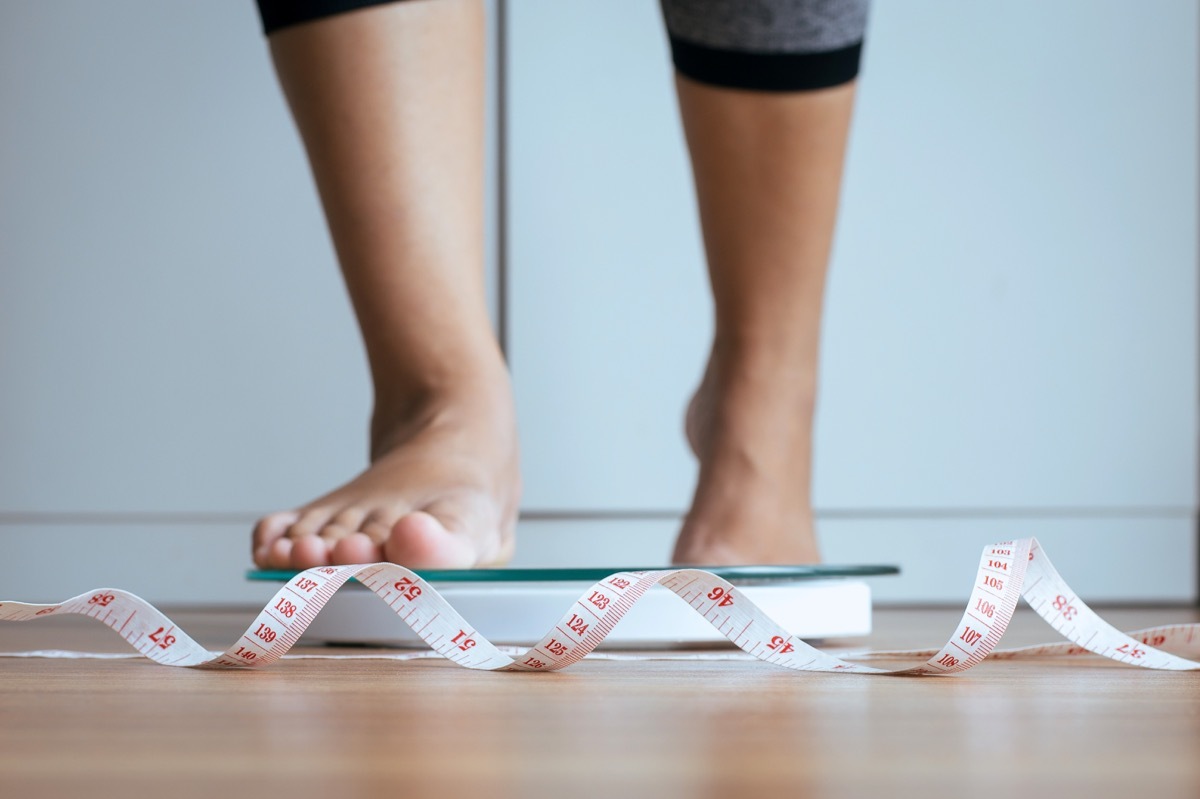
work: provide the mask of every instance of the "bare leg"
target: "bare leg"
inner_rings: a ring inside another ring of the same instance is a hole
[[[708,367],[687,414],[687,434],[701,465],[694,501],[675,546],[674,562],[714,564],[816,562],[819,557],[813,526],[810,495],[812,434],[822,302],[854,92],[853,84],[812,92],[769,93],[717,88],[677,76],[676,85],[692,162],[715,305],[715,337]]]
[[[389,559],[411,566],[467,567],[505,561],[511,553],[519,492],[516,432],[509,379],[487,317],[483,272],[483,9],[480,0],[418,0],[357,11],[281,30],[270,37],[276,69],[307,150],[342,268],[363,335],[375,389],[375,407],[371,427],[372,466],[351,482],[297,509],[267,516],[254,528],[253,553],[258,565],[281,568]]]

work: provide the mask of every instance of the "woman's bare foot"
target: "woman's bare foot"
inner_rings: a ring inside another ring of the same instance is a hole
[[[811,563],[819,560],[813,524],[809,489],[814,388],[812,369],[789,367],[787,359],[714,350],[703,379],[687,410],[686,433],[701,466],[693,503],[677,540],[672,560],[677,564],[720,565]]]
[[[485,13],[481,0],[440,0],[436,2],[382,4],[277,30],[270,37],[272,57],[305,147],[363,338],[376,396],[371,467],[348,484],[296,510],[264,517],[254,532],[253,553],[256,564],[285,569],[386,559],[415,567],[471,567],[503,562],[511,555],[519,492],[516,431],[510,383],[489,322],[484,276],[484,79]]]
[[[503,564],[512,554],[520,490],[516,430],[510,383],[503,365],[497,362],[454,384],[423,392],[394,410],[377,409],[373,429],[373,462],[363,473],[345,485],[293,511],[272,514],[259,521],[253,535],[253,559],[260,568],[299,569],[322,565],[373,562],[385,559],[411,567],[462,568]]]

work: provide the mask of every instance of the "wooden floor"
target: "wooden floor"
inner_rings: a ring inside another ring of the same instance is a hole
[[[686,796],[731,799],[753,795],[801,797],[1002,795],[1018,789],[1039,796],[1200,797],[1200,673],[1156,673],[1112,665],[994,662],[958,677],[925,679],[796,674],[764,664],[720,661],[585,661],[558,675],[470,673],[444,661],[288,660],[260,673],[225,673],[164,668],[142,660],[59,660],[0,658],[0,797],[229,795],[428,797],[442,795],[562,797]],[[0,651],[58,648],[121,652],[124,644],[106,629],[81,618],[0,625]],[[954,610],[881,610],[870,645],[880,648],[942,645],[958,619]],[[234,641],[254,614],[248,611],[171,614],[191,634],[214,649]],[[1195,609],[1113,610],[1104,615],[1125,628],[1200,619]],[[1017,618],[1004,645],[1055,640],[1055,633],[1033,616]]]

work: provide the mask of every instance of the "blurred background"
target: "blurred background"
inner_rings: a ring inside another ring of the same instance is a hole
[[[1197,386],[1198,4],[1192,0],[1016,0],[997,6],[942,0],[877,1],[870,22],[827,306],[815,469],[819,534],[828,561],[899,563],[906,574],[874,584],[882,601],[961,601],[983,544],[1034,534],[1084,598],[1122,601],[1197,600]],[[365,464],[369,387],[359,340],[301,148],[277,87],[252,0],[163,3],[150,0],[4,0],[0,5],[0,596],[50,602],[105,583],[171,604],[262,601],[273,589],[244,583],[250,526],[261,513],[300,504],[353,476]],[[696,473],[682,435],[682,413],[706,355],[710,313],[700,241],[664,33],[655,0],[491,0],[488,263],[494,318],[512,366],[520,413],[526,490],[515,565],[651,565],[665,562]]]

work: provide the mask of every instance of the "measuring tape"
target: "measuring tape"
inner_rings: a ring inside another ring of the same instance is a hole
[[[644,593],[658,584],[674,592],[738,647],[760,660],[797,671],[897,675],[947,675],[969,669],[987,658],[1099,655],[1133,666],[1167,670],[1199,670],[1200,663],[1180,655],[1200,656],[1200,624],[1175,625],[1123,633],[1105,622],[1070,590],[1034,538],[998,543],[984,548],[968,605],[951,639],[941,649],[862,653],[873,656],[913,656],[926,659],[920,665],[899,669],[883,669],[849,661],[815,649],[779,626],[726,580],[703,570],[686,568],[615,573],[597,582],[579,598],[537,645],[512,658],[476,632],[431,585],[407,568],[391,563],[318,567],[299,573],[282,587],[233,646],[214,657],[147,601],[120,589],[102,589],[82,594],[55,606],[0,601],[0,621],[27,621],[51,615],[79,614],[94,618],[116,631],[141,654],[162,665],[217,669],[251,669],[267,667],[287,654],[331,596],[353,576],[375,593],[438,654],[466,668],[497,671],[555,671],[574,664],[592,652]],[[1020,597],[1071,643],[994,651],[1013,615]]]

